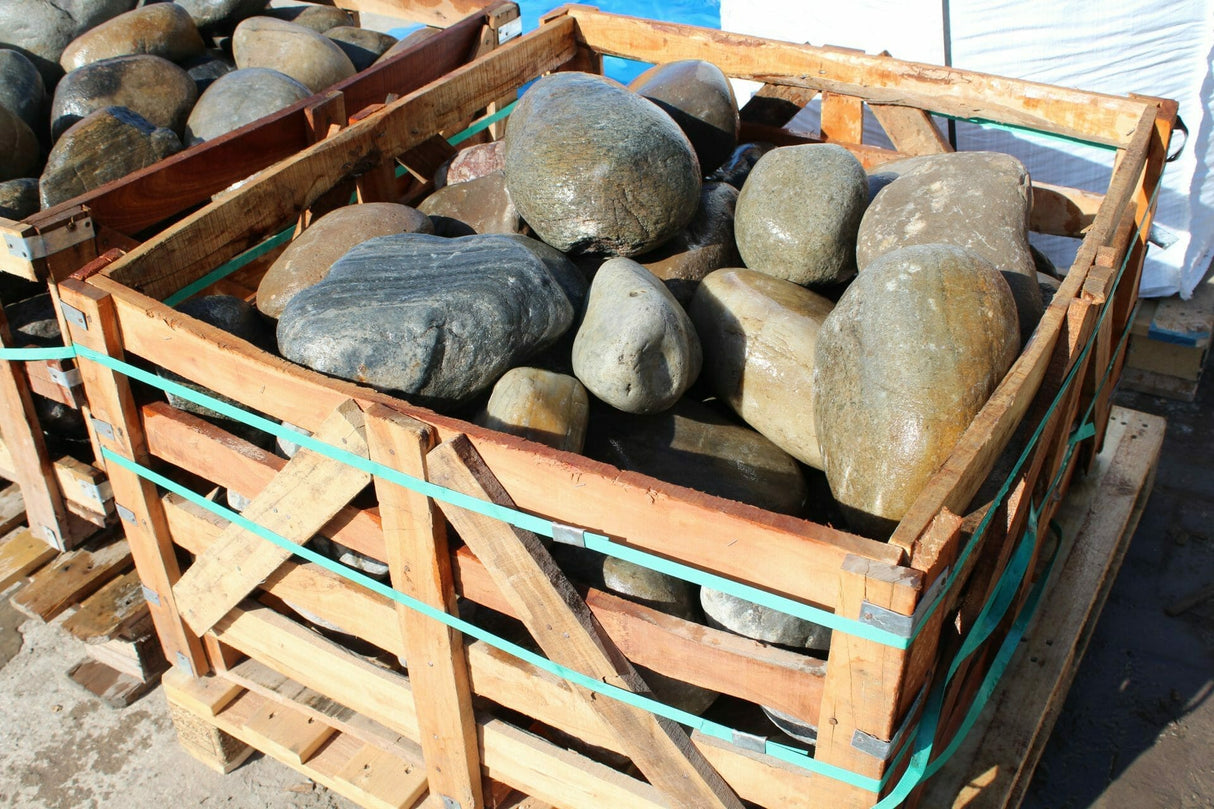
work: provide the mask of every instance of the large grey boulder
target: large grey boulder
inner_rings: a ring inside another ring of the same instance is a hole
[[[563,285],[579,283],[576,267],[566,261],[562,267],[531,246],[533,239],[493,235],[445,239],[431,235],[407,233],[374,238],[356,246],[334,264],[327,278],[295,296],[278,319],[278,344],[283,356],[319,371],[396,392],[423,403],[439,406],[455,405],[490,387],[504,373],[556,340],[571,326],[576,311]]]
[[[296,24],[322,34],[336,27],[353,27],[355,22],[349,11],[334,6],[309,3],[308,4],[273,6],[265,10],[265,15]]]
[[[886,538],[949,454],[1009,368],[1019,349],[1015,304],[1004,277],[989,262],[958,246],[937,244],[912,246],[886,254],[866,267],[850,285],[819,331],[814,367],[814,414],[825,470],[831,490],[855,531],[877,538]]]
[[[185,134],[186,145],[191,146],[220,136],[309,97],[312,92],[301,83],[275,70],[260,68],[247,68],[227,73],[214,80],[198,100],[187,119]]]
[[[728,158],[736,145],[740,128],[740,121],[737,103],[730,81],[716,65],[703,60],[683,60],[656,65],[643,73],[630,83],[629,88],[653,102],[671,116],[690,139],[704,174],[712,172]]]
[[[295,79],[316,93],[356,73],[353,64],[337,44],[316,31],[294,23],[269,17],[253,17],[238,24],[232,39],[233,55],[238,68],[264,68],[276,70]]]
[[[173,3],[156,3],[121,14],[85,32],[68,44],[60,58],[61,65],[67,73],[103,59],[136,54],[149,54],[159,56],[174,62],[179,62],[198,55],[204,51],[204,43],[193,20],[184,8]]]
[[[350,25],[340,25],[324,31],[324,35],[335,42],[351,61],[357,71],[361,71],[370,66],[397,42],[396,38],[385,33]]]
[[[170,129],[180,136],[184,131],[187,119],[197,99],[196,85],[185,70],[159,56],[151,55],[132,55],[112,58],[90,63],[67,74],[56,87],[51,109],[51,134],[56,140],[69,128],[92,112],[107,107],[124,107],[138,114],[155,126]]]
[[[867,202],[867,178],[860,163],[849,151],[835,144],[808,144],[774,149],[761,157],[750,172],[736,202],[735,230],[738,248],[746,267],[802,285],[829,285],[845,281],[855,273],[855,236]]]
[[[41,117],[45,102],[45,86],[41,76],[34,64],[26,57],[17,51],[9,49],[0,49],[0,105],[7,108],[27,124],[36,135],[43,124]]]
[[[64,49],[77,36],[109,19],[134,8],[138,0],[4,0],[0,5],[0,46],[17,50],[27,57],[39,71],[47,87],[51,87],[64,72],[59,62]]]
[[[561,251],[633,256],[649,251],[675,235],[692,219],[699,204],[700,167],[688,139],[671,118],[651,103],[609,79],[584,73],[564,72],[542,78],[529,88],[513,112],[505,137],[506,182],[515,205],[538,236]]]

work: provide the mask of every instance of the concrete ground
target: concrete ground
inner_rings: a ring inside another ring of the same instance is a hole
[[[1124,406],[1166,416],[1169,423],[1155,488],[1024,805],[1030,809],[1197,809],[1214,807],[1214,614],[1214,598],[1208,598],[1173,616],[1164,612],[1214,582],[1214,476],[1210,472],[1214,440],[1214,383],[1207,379],[1197,403],[1189,404],[1122,392],[1116,401]],[[11,592],[0,595],[0,806],[27,809],[159,809],[166,807],[222,807],[226,809],[347,809],[353,805],[275,761],[258,756],[228,776],[216,775],[178,748],[159,689],[122,711],[108,707],[66,678],[65,671],[84,655],[78,642],[52,624],[24,620],[8,603]]]

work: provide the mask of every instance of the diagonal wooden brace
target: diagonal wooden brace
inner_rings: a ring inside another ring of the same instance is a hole
[[[627,659],[604,634],[587,607],[535,535],[495,519],[440,502],[440,507],[466,544],[478,556],[539,645],[551,660],[618,687],[648,695],[650,691]],[[741,807],[740,801],[722,777],[692,745],[685,731],[673,722],[638,708],[573,685],[618,736],[621,746],[646,777],[676,807],[703,809],[710,807]],[[503,505],[514,506],[511,499],[466,436],[459,435],[431,450],[427,458],[431,481],[457,491]]]
[[[303,448],[242,512],[248,519],[299,545],[307,541],[370,482],[371,474]],[[229,525],[217,542],[197,558],[172,589],[184,621],[199,635],[206,632],[291,556],[291,552],[252,534],[236,524]],[[327,417],[314,437],[365,458],[368,454],[362,411],[353,400],[346,400]]]

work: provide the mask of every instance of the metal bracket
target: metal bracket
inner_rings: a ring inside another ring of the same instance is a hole
[[[72,368],[65,371],[52,367],[47,368],[50,379],[57,385],[67,389],[71,389],[80,385],[82,380],[81,373],[79,368]]]
[[[116,504],[116,511],[122,520],[136,526],[138,523],[135,513],[120,504]]]
[[[92,417],[91,422],[96,433],[105,438],[112,441],[116,440],[116,435],[112,425],[108,422]]]
[[[462,809],[462,806],[459,801],[451,797],[444,795],[440,795],[442,806],[443,804],[444,809]]]
[[[158,606],[161,606],[161,601],[157,592],[148,587],[146,584],[141,584],[141,590],[146,602],[150,604]]]
[[[81,490],[85,497],[103,506],[109,500],[113,499],[113,492],[112,485],[109,480],[104,480],[99,483],[94,483],[84,480],[79,480],[78,483]]]
[[[521,17],[517,17],[503,24],[498,28],[498,44],[500,45],[518,37],[523,33],[523,23]]]
[[[756,734],[744,732],[736,729],[732,729],[732,743],[739,748],[758,753],[766,753],[766,747],[767,737]]]
[[[859,620],[865,623],[887,631],[904,638],[911,638],[919,624],[922,617],[931,606],[948,579],[951,568],[945,568],[924,592],[914,613],[908,616],[871,603],[866,601],[862,603]]]
[[[63,301],[60,301],[60,308],[65,319],[70,323],[77,326],[82,329],[87,330],[88,328],[87,319],[84,313],[80,310]]]
[[[553,522],[553,526],[552,537],[555,542],[576,547],[586,548],[585,538],[583,529],[572,527]]]
[[[183,652],[176,652],[176,665],[192,677],[197,676],[190,660]]]
[[[86,216],[68,221],[65,226],[55,228],[44,233],[22,238],[10,232],[3,234],[7,251],[11,256],[28,261],[44,258],[90,239],[94,237],[94,226],[91,218]]]
[[[888,761],[909,729],[927,692],[927,686],[923,686],[919,693],[907,712],[905,721],[889,741],[883,740],[864,731],[857,729],[853,733],[852,746],[859,751],[883,761]]]
[[[65,550],[66,547],[55,528],[47,525],[39,526],[45,539],[57,550]]]

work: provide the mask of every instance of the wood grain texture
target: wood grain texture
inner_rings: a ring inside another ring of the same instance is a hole
[[[57,556],[58,551],[35,536],[26,528],[19,528],[8,533],[0,541],[0,593],[27,575],[38,569]]]

